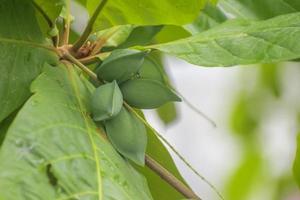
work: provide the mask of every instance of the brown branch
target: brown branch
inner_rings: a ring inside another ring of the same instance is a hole
[[[89,21],[83,33],[80,37],[75,43],[72,48],[72,51],[76,52],[86,41],[88,38],[91,32],[92,32],[93,26],[98,16],[108,1],[109,0],[102,0],[101,2],[96,9]]]
[[[190,199],[201,200],[201,198],[196,195],[193,191],[179,180],[171,173],[162,166],[152,158],[148,155],[146,155],[145,158],[145,163],[147,166],[148,167],[157,174],[165,181],[170,185],[184,196]]]

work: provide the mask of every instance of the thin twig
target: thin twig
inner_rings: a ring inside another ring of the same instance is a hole
[[[193,191],[180,181],[171,173],[162,166],[156,161],[148,155],[146,155],[145,158],[145,163],[150,169],[156,173],[164,180],[170,185],[174,188],[179,192],[185,196],[185,197],[190,199],[201,200],[201,198],[196,195]]]
[[[182,99],[183,101],[188,107],[199,115],[203,117],[205,119],[215,128],[217,127],[217,125],[214,121],[198,108],[195,106],[186,98],[180,93],[176,90],[174,89],[177,94],[179,94],[179,95]]]
[[[72,48],[72,49],[75,53],[85,42],[88,38],[91,32],[92,32],[93,26],[98,16],[108,1],[109,0],[102,0],[100,4],[98,6],[94,12],[87,25],[83,33],[80,37],[75,43]]]
[[[100,52],[101,50],[110,38],[114,36],[114,34],[118,31],[120,27],[114,27],[112,28],[99,37],[95,43],[95,45],[93,49],[90,54],[90,55],[94,55]]]
[[[40,13],[44,18],[46,21],[48,25],[51,29],[53,29],[55,25],[54,24],[51,19],[43,9],[34,1],[32,1],[32,2],[34,6]],[[53,44],[56,48],[58,41],[58,36],[53,36],[52,39]]]
[[[94,80],[99,82],[99,79],[98,79],[96,74],[84,65],[78,60],[69,53],[66,51],[62,52],[63,55],[61,56],[75,64],[76,65],[82,70],[89,76]]]
[[[70,15],[71,17],[70,10],[70,0],[67,0],[66,3],[66,9],[67,17],[66,15],[63,21],[63,28],[64,26],[63,33],[61,43],[61,45],[65,45],[69,43],[70,26],[71,20]]]
[[[104,52],[102,53],[101,53],[94,55],[86,57],[85,57],[78,60],[83,64],[92,64],[103,60],[101,59],[104,58],[108,56],[111,52]]]

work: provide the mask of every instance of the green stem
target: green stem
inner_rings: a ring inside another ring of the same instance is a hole
[[[67,0],[66,3],[66,9],[67,15],[64,19],[63,24],[64,27],[63,32],[61,43],[61,45],[67,45],[69,42],[70,26],[71,20],[70,15],[71,17],[70,10],[70,0]]]
[[[101,53],[94,55],[79,59],[80,62],[84,64],[91,64],[101,61],[108,56],[109,56],[111,52],[104,52],[102,53]]]
[[[96,74],[84,65],[78,60],[69,53],[67,51],[63,51],[65,52],[62,52],[62,57],[63,57],[68,60],[75,64],[76,65],[89,76],[94,80],[98,82],[99,82],[99,81]]]
[[[85,43],[89,36],[92,31],[93,27],[94,24],[98,16],[101,12],[108,1],[109,0],[102,0],[101,2],[96,9],[89,21],[83,33],[80,37],[75,43],[72,48],[73,51],[75,52]]]
[[[175,92],[175,93],[179,94],[179,95],[182,99],[185,104],[192,110],[196,113],[201,116],[205,119],[215,128],[217,127],[217,124],[209,117],[203,112],[195,106],[186,98],[180,93],[177,90],[173,89]]]

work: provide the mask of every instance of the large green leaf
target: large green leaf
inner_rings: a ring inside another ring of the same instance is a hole
[[[0,0],[0,79],[0,105],[1,109],[0,116],[0,121],[2,120],[22,104],[30,96],[29,87],[31,82],[40,72],[44,63],[47,62],[55,63],[55,58],[53,53],[43,47],[47,45],[36,21],[33,6],[29,0],[24,0],[20,1],[16,0]]]
[[[300,13],[294,13],[280,16],[268,20],[262,21],[232,20],[209,30],[188,38],[168,43],[149,46],[148,48],[154,48],[178,57],[187,61],[193,64],[204,66],[229,66],[241,64],[242,65],[246,64],[265,63],[276,62],[294,59],[300,57],[300,46],[294,44],[297,44],[300,38]]]
[[[291,13],[300,11],[300,1],[298,0],[219,0],[219,4],[225,11],[234,15],[234,16],[243,18],[247,19],[251,18],[258,19],[265,19],[279,15]]]
[[[79,199],[104,200],[108,199],[129,200],[152,199],[148,191],[145,179],[139,174],[117,153],[103,136],[100,129],[98,129],[89,116],[90,111],[89,104],[93,88],[84,77],[79,77],[72,66],[63,67],[47,67],[44,73],[33,83],[32,88],[33,95],[25,104],[10,127],[0,152],[0,199],[28,200]]]
[[[155,0],[108,0],[108,2],[99,16],[96,21],[94,28],[96,31],[101,29],[106,28],[117,25],[127,24],[146,25],[174,24],[182,25],[190,22],[194,20],[198,14],[200,10],[205,4],[207,0],[163,0],[159,1]],[[92,15],[94,11],[101,1],[97,0],[87,0],[86,5],[88,12]]]

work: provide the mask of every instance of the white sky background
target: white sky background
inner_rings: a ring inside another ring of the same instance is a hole
[[[164,135],[167,139],[191,164],[198,171],[218,188],[222,191],[224,182],[232,172],[240,158],[240,149],[239,142],[230,133],[228,126],[229,117],[235,95],[245,86],[251,88],[251,84],[255,84],[256,78],[253,74],[255,74],[256,67],[207,68],[195,66],[171,57],[167,57],[166,62],[167,69],[177,90],[217,123],[217,128],[213,128],[205,119],[198,115],[183,103],[178,103],[177,106],[179,112],[180,118],[177,122],[168,127],[164,127],[153,111],[144,111],[148,120],[158,131]],[[290,169],[294,158],[295,148],[295,135],[297,131],[295,116],[300,104],[300,71],[299,66],[294,66],[290,66],[285,69],[282,78],[284,85],[284,93],[282,98],[270,106],[270,115],[265,121],[263,128],[262,140],[261,144],[264,148],[264,155],[272,164],[271,170],[275,177]],[[186,180],[197,194],[204,200],[211,200],[218,199],[214,192],[185,166],[181,161],[174,156],[177,165],[180,171]],[[81,25],[86,24],[88,15],[77,6],[73,4],[72,9],[76,15],[76,23],[72,25],[75,30],[81,32],[84,27]],[[263,193],[250,199],[251,200],[266,200],[269,195]]]

